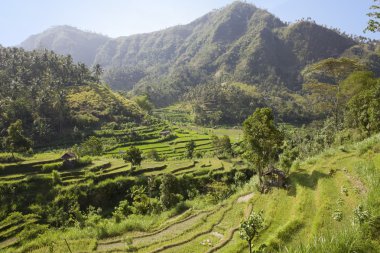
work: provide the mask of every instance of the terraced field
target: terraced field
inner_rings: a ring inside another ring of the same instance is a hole
[[[45,169],[50,167],[56,168],[63,187],[79,186],[92,181],[98,184],[107,179],[111,179],[119,177],[125,177],[134,180],[141,176],[159,176],[163,174],[168,173],[178,176],[191,174],[195,178],[204,176],[212,172],[221,174],[230,172],[233,167],[239,168],[235,161],[222,161],[217,158],[201,158],[193,160],[184,159],[185,146],[189,141],[194,141],[196,145],[196,150],[205,153],[213,151],[209,135],[181,129],[176,127],[169,128],[164,124],[158,124],[154,126],[137,127],[127,131],[116,130],[111,132],[107,131],[100,131],[96,134],[101,138],[106,141],[110,138],[117,138],[120,143],[116,146],[109,148],[104,156],[91,158],[92,162],[73,169],[62,167],[62,161],[60,158],[65,150],[58,150],[46,153],[38,153],[31,157],[25,157],[23,162],[2,164],[0,168],[0,185],[7,185],[7,188],[17,184],[30,182],[28,180],[44,180],[45,187],[51,187],[52,173],[52,169]],[[149,151],[156,149],[160,156],[165,158],[165,161],[158,162],[150,160],[144,160],[141,165],[131,171],[131,165],[122,160],[120,155],[131,146],[135,146],[142,150],[145,156]],[[18,242],[24,228],[24,224],[30,224],[27,222],[14,223],[14,227],[8,227],[8,225],[0,226],[0,249],[8,247]],[[94,240],[90,239],[82,243],[90,248],[93,247]],[[141,140],[136,141],[128,141],[131,132]],[[169,138],[161,135],[162,130],[170,131],[171,136]],[[40,219],[38,216],[33,216],[32,222],[39,223]],[[139,246],[146,247],[141,237]],[[197,216],[187,221],[189,222],[197,219],[201,216]],[[70,242],[75,249],[76,242]],[[41,194],[37,193],[30,192],[30,194]],[[29,216],[25,216],[27,220]],[[78,248],[80,244],[78,241]]]
[[[275,189],[266,195],[244,193],[245,189],[239,194],[247,194],[240,198],[236,196],[231,198],[223,204],[209,210],[195,214],[156,232],[140,235],[132,233],[126,235],[133,240],[130,246],[119,239],[99,241],[97,250],[101,252],[121,252],[131,246],[141,252],[246,252],[247,248],[246,243],[239,238],[238,227],[242,219],[249,211],[252,206],[255,211],[264,210],[266,227],[263,233],[253,244],[257,246],[266,245],[274,249],[285,245],[289,247],[296,245],[301,241],[304,243],[311,242],[320,235],[329,231],[339,232],[350,227],[352,223],[354,208],[365,200],[369,190],[358,172],[358,165],[368,162],[368,156],[358,154],[359,145],[350,147],[349,151],[328,151],[317,157],[306,161],[296,170],[289,175],[292,185],[289,190]],[[380,154],[376,153],[372,158],[378,171],[380,171]],[[342,221],[335,220],[332,214],[336,211],[342,211]]]
[[[8,247],[18,242],[19,239],[15,236],[18,234],[25,228],[28,226],[35,224],[38,220],[38,216],[32,214],[28,215],[23,215],[20,213],[11,213],[13,214],[9,216],[4,220],[0,222],[0,249]]]
[[[252,211],[264,210],[265,228],[261,235],[254,242],[255,249],[264,246],[271,252],[286,247],[295,247],[301,243],[311,243],[322,235],[332,231],[336,233],[352,227],[353,211],[359,204],[363,204],[372,190],[368,182],[368,176],[363,172],[369,163],[374,163],[376,175],[380,175],[380,135],[358,144],[329,150],[316,157],[310,158],[292,170],[289,176],[290,187],[286,189],[273,189],[267,194],[258,194],[251,182],[224,201],[206,208],[192,208],[174,217],[168,216],[166,221],[160,222],[147,229],[127,230],[115,237],[94,237],[92,230],[84,230],[80,238],[66,234],[67,241],[73,252],[125,252],[134,251],[148,253],[167,252],[247,252],[247,243],[240,239],[238,229],[241,222]],[[233,168],[239,168],[238,161],[213,158],[203,158],[191,160],[170,159],[160,162],[145,160],[140,167],[131,171],[131,166],[117,157],[117,153],[132,144],[127,142],[125,147],[119,147],[102,157],[94,158],[91,164],[74,170],[63,170],[59,172],[65,188],[71,185],[78,185],[89,180],[100,182],[105,179],[123,176],[133,179],[142,175],[149,176],[158,176],[164,173],[177,175],[190,174],[196,177],[201,177],[209,173],[227,173]],[[17,164],[6,164],[0,173],[0,184],[16,184],[32,177],[52,177],[49,173],[42,171],[44,165],[56,162],[60,153],[50,153],[45,157],[40,155]],[[12,249],[11,246],[17,243],[25,226],[39,222],[39,216],[15,214],[15,218],[11,218],[0,222],[0,249]],[[154,148],[162,151],[173,146],[180,150],[182,146],[198,134],[178,133],[177,139],[161,142],[156,139],[147,139],[145,143],[133,144],[145,151]],[[67,246],[65,241],[58,239],[54,243],[54,252],[67,252]],[[50,252],[50,246],[42,246],[30,252]],[[198,135],[197,143],[208,143],[207,135],[203,136]],[[145,128],[140,128],[139,131],[153,133]],[[340,213],[340,220],[335,217],[336,213]],[[176,158],[180,157],[181,152],[176,152]],[[153,217],[146,216],[147,221]],[[15,173],[10,172],[15,169]]]
[[[268,194],[250,193],[247,188],[212,209],[193,211],[192,214],[174,222],[169,222],[157,230],[145,233],[131,232],[122,237],[100,240],[96,252],[124,252],[128,248],[132,248],[140,252],[230,252],[247,252],[246,243],[239,238],[238,229],[241,220],[250,213],[251,209],[264,211],[266,227],[261,236],[253,243],[258,247],[263,244],[274,249],[286,245],[288,246],[311,242],[320,235],[329,231],[340,231],[351,226],[354,208],[365,200],[368,190],[364,180],[358,171],[358,165],[367,162],[367,156],[358,154],[357,147],[352,146],[349,151],[328,151],[317,157],[306,161],[297,169],[290,174],[291,188],[287,190],[283,189],[274,189]],[[380,174],[380,156],[378,152],[373,159]],[[332,216],[335,211],[342,212],[342,220],[338,221]],[[128,241],[122,240],[129,237]]]

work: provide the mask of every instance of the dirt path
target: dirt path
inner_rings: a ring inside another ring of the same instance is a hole
[[[224,235],[218,232],[214,232],[216,231],[212,232],[211,231],[211,235],[212,235],[220,239],[223,239],[224,237]]]
[[[215,246],[206,252],[207,253],[211,253],[215,252],[223,247],[229,243],[232,239],[235,233],[235,232],[239,231],[240,226],[237,226],[231,229],[230,230],[225,239]],[[250,214],[252,211],[252,204],[249,204],[245,210],[244,215],[245,220]],[[247,194],[246,196],[242,196],[244,197],[248,196]]]
[[[359,194],[363,194],[367,193],[367,189],[366,187],[360,179],[355,177],[348,172],[346,170],[345,173],[352,186],[353,186],[361,193]]]
[[[236,202],[239,203],[245,203],[249,201],[254,195],[254,193],[250,193],[250,194],[245,195],[238,198]]]
[[[18,242],[18,239],[16,237],[12,237],[14,238],[11,238],[1,242],[0,245],[0,249],[2,249],[10,246]]]

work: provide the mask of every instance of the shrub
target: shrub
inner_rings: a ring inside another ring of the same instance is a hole
[[[153,149],[149,151],[146,156],[148,157],[146,158],[156,161],[161,161],[163,160],[162,157],[161,157],[156,149]]]
[[[84,142],[80,145],[79,152],[78,152],[80,156],[87,155],[98,156],[103,154],[103,143],[101,139],[94,136],[92,136],[89,138]]]
[[[36,238],[38,235],[43,234],[46,230],[47,232],[48,227],[47,225],[33,224],[29,225],[26,225],[25,227],[18,236],[21,240],[28,240]]]
[[[341,222],[343,218],[343,214],[342,211],[338,210],[334,210],[334,212],[332,214],[332,218],[335,220],[340,222],[340,220]]]
[[[359,155],[363,155],[364,154],[372,148],[377,144],[379,143],[379,139],[378,137],[375,137],[368,139],[358,144],[358,149]]]
[[[362,205],[358,205],[354,210],[354,223],[360,224],[361,225],[366,222],[370,220],[370,214],[368,210],[367,209],[366,211]]]
[[[203,157],[204,156],[204,152],[198,151],[196,151],[194,155],[195,158],[199,159]]]
[[[92,164],[92,160],[91,157],[86,156],[86,157],[79,158],[77,161],[78,167],[85,166]]]
[[[241,186],[247,181],[247,177],[246,174],[245,174],[242,172],[239,171],[235,173],[234,177],[234,181],[237,186]]]
[[[11,163],[20,162],[24,160],[20,157],[21,156],[15,155],[13,156],[12,154],[8,153],[3,153],[5,154],[0,154],[0,163]]]
[[[178,203],[172,211],[170,216],[176,216],[183,213],[183,212],[187,211],[190,207],[186,202],[182,201]]]
[[[53,185],[62,184],[62,180],[60,175],[58,171],[54,170],[52,172],[52,181]]]
[[[356,129],[345,129],[335,134],[334,144],[339,146],[340,145],[356,142],[363,140],[365,137],[365,136],[360,130]]]
[[[63,167],[63,162],[55,162],[57,163],[44,164],[42,167],[42,171],[45,172],[53,172],[51,171],[55,170],[57,171],[62,169]]]

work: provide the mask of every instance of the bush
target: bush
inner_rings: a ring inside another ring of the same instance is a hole
[[[240,186],[241,186],[247,181],[247,177],[246,174],[245,174],[242,172],[239,171],[235,173],[234,178],[235,185]]]
[[[85,166],[92,164],[92,160],[91,157],[86,156],[86,157],[79,158],[77,161],[78,167]]]
[[[62,180],[60,174],[59,175],[58,171],[54,170],[52,172],[52,181],[53,185],[62,184]]]
[[[172,216],[175,216],[181,214],[189,209],[190,207],[186,202],[182,201],[178,203],[175,207],[173,211]]]
[[[334,212],[332,214],[332,218],[335,220],[340,222],[341,220],[342,222],[343,216],[343,212],[339,210],[334,210]]]
[[[13,155],[9,153],[3,153],[5,154],[0,154],[0,163],[11,163],[20,162],[24,160],[19,156],[17,155]]]
[[[45,172],[53,172],[51,171],[55,170],[57,171],[62,169],[63,167],[63,162],[55,162],[57,163],[44,164],[42,167],[42,171]]]
[[[103,154],[104,149],[103,145],[103,141],[101,139],[94,136],[90,136],[86,141],[81,144],[79,148],[77,147],[73,148],[78,150],[77,153],[81,156],[88,155],[95,156],[99,156]]]
[[[146,158],[156,161],[161,161],[163,160],[161,156],[159,154],[157,150],[153,149],[149,151],[146,156],[148,157]]]
[[[26,225],[25,227],[22,231],[18,236],[21,240],[29,240],[33,239],[47,231],[48,227],[47,225],[33,224],[29,225]]]
[[[340,131],[335,135],[334,144],[339,146],[342,145],[357,142],[363,140],[366,136],[360,130],[356,129],[345,129],[341,131]]]

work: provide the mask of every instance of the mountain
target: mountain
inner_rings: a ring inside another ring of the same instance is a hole
[[[116,90],[131,90],[135,93],[148,93],[156,105],[166,105],[177,101],[182,95],[198,84],[214,82],[236,81],[255,85],[263,90],[271,90],[275,88],[294,90],[301,89],[303,81],[300,72],[309,64],[331,57],[339,57],[353,47],[358,46],[358,42],[347,36],[309,21],[300,21],[293,24],[286,24],[270,13],[247,3],[237,1],[232,4],[209,13],[186,25],[177,26],[156,32],[112,39],[84,32],[68,27],[59,27],[53,28],[39,35],[35,35],[20,45],[27,49],[33,49],[43,47],[54,50],[59,53],[71,53],[75,61],[82,61],[86,57],[86,63],[91,65],[97,63],[107,70],[103,78]],[[67,40],[71,41],[70,48],[59,47],[56,45],[65,45]],[[93,52],[93,58],[83,56],[84,52]],[[89,49],[85,38],[93,42],[94,46]],[[70,31],[78,36],[64,36]]]
[[[21,47],[27,50],[42,49],[47,49],[52,50],[57,53],[65,55],[70,54],[76,61],[84,63],[90,67],[94,62],[95,57],[100,46],[107,42],[110,38],[106,37],[106,36],[90,32],[85,32],[70,26],[55,26],[39,34],[31,36],[20,44]]]

